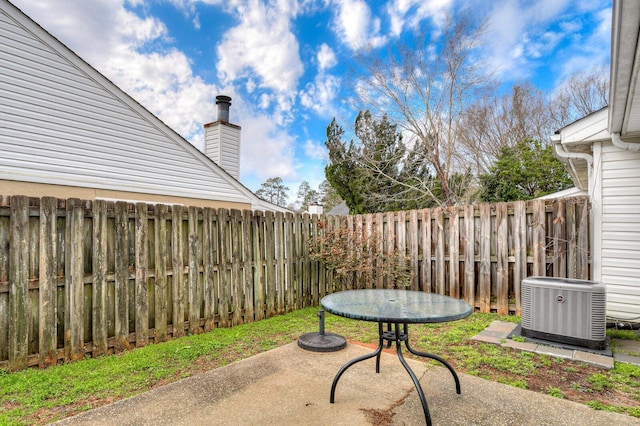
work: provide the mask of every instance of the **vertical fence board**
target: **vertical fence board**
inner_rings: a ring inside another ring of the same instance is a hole
[[[567,239],[567,246],[566,269],[568,278],[576,278],[576,274],[577,270],[576,266],[577,254],[577,236],[576,232],[577,228],[576,217],[576,202],[573,200],[567,204],[565,208],[566,220],[566,230],[565,234]]]
[[[579,230],[577,234],[577,259],[576,263],[577,269],[577,279],[589,279],[590,274],[589,267],[589,246],[590,248],[589,239],[589,217],[588,213],[589,207],[588,202],[583,198],[576,206],[577,211],[580,223]]]
[[[201,243],[198,232],[198,215],[199,209],[196,207],[188,207],[188,273],[187,277],[188,281],[188,306],[189,332],[192,334],[197,334],[201,332],[200,325],[200,312],[202,303],[199,274],[199,252]]]
[[[203,293],[204,315],[204,331],[207,332],[215,328],[215,300],[214,277],[214,256],[213,243],[214,237],[213,212],[211,208],[204,208],[202,211],[202,247],[203,269]]]
[[[377,239],[377,246],[376,250],[379,256],[375,259],[375,264],[376,268],[382,268],[384,264],[384,215],[381,213],[374,214],[372,231]],[[382,273],[375,273],[375,288],[382,289],[384,286],[384,277]]]
[[[411,210],[409,213],[409,224],[410,234],[409,238],[410,244],[409,248],[411,267],[411,289],[416,291],[420,290],[419,279],[419,257],[418,214],[418,210]]]
[[[128,253],[129,249],[128,216],[128,207],[126,202],[116,202],[115,209],[115,250],[114,254],[115,260],[115,350],[118,352],[129,348],[129,321],[128,290],[130,274],[129,269],[129,258]]]
[[[490,312],[491,282],[491,264],[490,260],[491,252],[491,218],[490,205],[484,203],[480,205],[480,248],[479,253],[480,257],[479,266],[478,289],[480,306],[480,312]]]
[[[29,233],[29,197],[11,197],[10,222],[9,287],[9,346],[8,350],[9,368],[12,371],[24,368],[28,365],[29,318],[30,304],[28,291]]]
[[[518,201],[514,203],[514,228],[513,232],[514,250],[514,266],[513,289],[516,301],[516,315],[520,315],[521,301],[521,282],[526,277],[527,271],[527,259],[526,236],[526,205],[524,201]]]
[[[464,293],[464,300],[473,307],[475,307],[475,243],[474,226],[475,222],[474,217],[474,205],[468,205],[464,207]]]
[[[264,260],[264,255],[263,244],[264,239],[263,216],[262,212],[254,212],[252,222],[252,235],[253,251],[254,271],[253,275],[255,314],[255,320],[258,321],[265,318],[265,295],[266,291],[265,287]]]
[[[460,296],[460,267],[459,263],[460,259],[460,244],[459,213],[459,208],[456,206],[448,208],[449,224],[449,266],[448,270],[449,284],[449,296],[458,299]]]
[[[444,295],[446,293],[445,246],[444,215],[444,210],[439,207],[433,210],[434,218],[434,234],[436,251],[435,254],[435,279],[436,293]]]
[[[235,209],[231,211],[230,231],[231,233],[231,274],[232,302],[233,312],[232,317],[233,321],[233,325],[243,324],[243,287],[240,268],[242,255],[241,241],[240,216],[240,211]]]
[[[166,218],[168,211],[167,205],[159,205],[155,206],[155,224],[154,228],[155,238],[155,245],[154,250],[155,264],[154,279],[155,292],[154,341],[157,343],[167,340],[168,309],[167,278],[167,258],[168,254],[167,223]]]
[[[267,299],[266,314],[267,318],[274,316],[276,313],[276,282],[275,259],[275,230],[274,213],[268,210],[265,214],[265,229],[266,263],[266,291]]]
[[[309,240],[305,241],[305,246],[306,258],[309,259],[311,278],[310,276],[311,296],[311,301],[310,306],[317,306],[319,302],[320,298],[321,291],[321,283],[319,279],[318,262],[310,261],[310,253]],[[315,213],[311,218],[310,223],[311,228],[310,233],[312,235],[318,235],[318,217]],[[315,285],[311,284],[313,283],[318,283]]]
[[[136,346],[139,347],[145,346],[148,342],[149,332],[149,311],[148,288],[148,218],[147,205],[143,203],[137,203],[135,221],[136,226],[135,247],[136,272],[135,275],[135,324]]]
[[[275,285],[277,297],[276,302],[276,314],[283,314],[285,311],[285,305],[286,285],[284,277],[285,273],[285,264],[284,260],[285,254],[285,242],[284,219],[284,214],[281,212],[275,212],[274,226],[275,256],[274,260],[275,264]],[[301,307],[303,295],[301,282],[298,287],[300,290],[296,298],[297,300],[296,309]],[[302,259],[299,259],[300,266],[302,267]],[[303,280],[302,273],[299,278]]]
[[[67,216],[65,260],[66,289],[65,294],[65,358],[70,361],[84,358],[84,286],[83,282],[84,268],[83,248],[84,242],[84,210],[79,200],[72,199],[67,201]]]
[[[57,221],[57,199],[45,196],[41,201],[40,208],[40,235],[39,298],[39,366],[43,367],[57,363],[57,329],[54,325],[57,320],[57,285],[56,281],[57,239],[56,227]]]
[[[508,230],[507,203],[497,203],[496,208],[497,247],[496,254],[497,259],[496,276],[497,313],[501,315],[507,315],[509,311],[509,289],[508,242]]]
[[[421,238],[422,254],[421,273],[422,287],[423,291],[429,292],[433,292],[432,281],[432,266],[431,262],[432,256],[431,210],[426,209],[422,211],[421,226],[421,232],[420,234]]]
[[[183,261],[184,255],[182,217],[182,206],[178,205],[173,205],[171,211],[171,241],[172,263],[172,301],[173,299],[172,314],[173,337],[180,337],[184,335],[185,327],[184,323],[185,307],[185,302],[183,288],[184,275],[183,274],[184,266]]]
[[[303,268],[303,303],[302,307],[306,307],[311,306],[311,274],[309,258],[309,247],[308,242],[310,238],[310,214],[304,214],[302,222],[301,243],[299,247],[299,254]]]
[[[242,234],[243,282],[244,308],[244,322],[253,322],[255,319],[255,304],[253,286],[253,262],[252,255],[253,253],[251,244],[252,242],[251,234],[252,228],[251,223],[252,215],[250,211],[246,210],[241,213],[241,223],[240,223]]]
[[[284,235],[283,248],[284,275],[282,280],[285,293],[285,303],[287,311],[295,309],[296,300],[295,281],[295,260],[296,240],[295,242],[296,233],[294,217],[293,213],[285,213],[283,220],[283,231]]]
[[[230,237],[229,220],[229,211],[225,209],[218,209],[219,253],[219,280],[218,282],[219,306],[218,310],[219,314],[219,323],[220,327],[229,327],[229,313],[231,308],[230,293],[230,277],[229,264],[231,253]]]
[[[553,233],[553,249],[552,251],[553,277],[566,277],[566,248],[567,244],[566,239],[566,205],[564,199],[556,199],[553,203],[552,229]]]
[[[532,234],[533,256],[533,275],[538,276],[546,276],[546,256],[545,207],[544,200],[531,200],[532,214]]]
[[[92,329],[92,336],[94,356],[98,356],[107,352],[108,345],[107,343],[108,333],[107,314],[106,310],[107,306],[107,281],[106,277],[107,271],[107,205],[105,200],[94,200],[93,205],[93,262],[92,266],[93,272],[92,282],[93,296],[93,306],[90,307],[93,314]]]

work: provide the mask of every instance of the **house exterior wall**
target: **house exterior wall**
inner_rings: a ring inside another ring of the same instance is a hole
[[[2,1],[0,9],[0,120],[0,180],[5,188],[9,188],[8,182],[22,182],[68,188],[83,188],[96,193],[107,192],[206,200],[237,205],[251,205],[253,195],[236,180],[85,62],[11,5]],[[0,188],[0,194],[14,190]]]
[[[593,235],[598,243],[600,255],[600,265],[596,267],[594,279],[601,281],[607,286],[607,312],[609,316],[625,319],[634,318],[640,321],[640,153],[623,151],[615,147],[610,143],[601,143],[594,147],[594,157],[601,159],[593,165],[598,167],[595,179],[600,181],[600,188],[596,187],[595,195],[600,198],[601,212],[598,226],[600,235]],[[594,251],[594,261],[597,255]],[[598,217],[593,215],[595,221]]]

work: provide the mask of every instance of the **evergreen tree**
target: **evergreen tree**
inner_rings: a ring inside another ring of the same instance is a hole
[[[279,176],[274,178],[270,178],[262,184],[260,189],[255,192],[256,195],[261,198],[274,204],[284,207],[287,205],[287,193],[290,189],[284,185],[282,180]]]
[[[480,176],[481,188],[481,200],[487,202],[511,201],[532,199],[568,188],[572,185],[572,181],[559,160],[554,157],[551,144],[544,147],[540,141],[529,139],[519,142],[515,147],[503,147],[494,165],[490,168],[489,173]]]
[[[368,111],[359,113],[355,121],[354,128],[356,140],[343,141],[344,131],[333,119],[327,130],[327,139],[325,143],[329,151],[330,163],[324,170],[327,180],[345,202],[352,214],[371,213],[424,207],[429,206],[433,199],[425,193],[430,193],[434,182],[430,178],[425,155],[426,151],[421,144],[410,149],[405,145],[396,125],[390,122],[386,116],[377,121]]]

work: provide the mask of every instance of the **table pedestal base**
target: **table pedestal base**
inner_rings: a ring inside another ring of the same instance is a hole
[[[411,353],[415,355],[433,359],[443,364],[451,373],[455,381],[457,395],[461,393],[460,382],[458,377],[452,366],[442,358],[436,355],[414,350],[409,344],[407,323],[403,323],[403,331],[400,330],[400,323],[394,323],[393,329],[389,323],[386,331],[383,330],[383,323],[379,322],[379,344],[376,350],[372,353],[355,358],[344,365],[335,376],[331,388],[330,403],[334,403],[335,399],[335,390],[339,380],[343,373],[349,368],[357,363],[371,358],[376,357],[376,373],[380,373],[380,359],[383,346],[389,348],[395,342],[398,357],[401,363],[411,378],[416,389],[422,405],[427,425],[431,426],[431,419],[426,399],[424,393],[417,377],[404,358],[401,347],[402,342],[404,342],[407,350]]]

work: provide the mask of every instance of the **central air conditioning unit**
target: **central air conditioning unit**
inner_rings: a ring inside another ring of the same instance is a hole
[[[530,277],[523,280],[522,285],[522,306],[521,327],[523,336],[594,349],[606,349],[606,295],[604,285],[592,281],[549,277]]]

